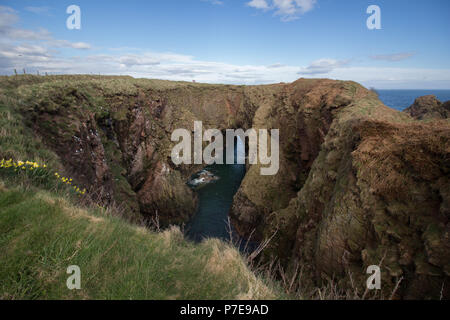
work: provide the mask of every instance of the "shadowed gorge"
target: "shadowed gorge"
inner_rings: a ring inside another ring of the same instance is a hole
[[[120,207],[124,217],[134,222],[149,221],[157,217],[164,227],[188,222],[196,210],[198,197],[185,183],[192,174],[202,169],[201,165],[173,165],[169,155],[174,144],[170,139],[171,133],[178,128],[193,130],[194,121],[202,121],[204,128],[280,129],[280,171],[274,176],[260,176],[260,165],[248,165],[246,174],[233,200],[230,215],[233,226],[241,236],[259,241],[274,236],[261,258],[267,261],[278,260],[288,271],[301,265],[312,287],[328,279],[335,279],[341,288],[350,287],[349,273],[357,285],[364,285],[367,266],[383,263],[382,276],[387,285],[383,288],[387,296],[402,277],[397,295],[402,298],[439,298],[440,293],[449,298],[448,284],[450,279],[450,160],[450,124],[439,104],[433,104],[432,112],[440,117],[423,117],[424,111],[418,112],[425,121],[418,120],[406,112],[398,112],[383,105],[374,93],[353,82],[322,79],[312,80],[301,79],[289,84],[249,86],[214,85],[156,80],[133,79],[129,77],[71,76],[18,76],[0,78],[2,103],[20,114],[41,143],[55,153],[63,169],[100,204]],[[1,148],[0,158],[16,158],[15,149]]]
[[[193,217],[186,226],[187,237],[195,241],[200,241],[212,237],[224,240],[229,240],[231,234],[232,240],[235,235],[229,223],[228,215],[233,201],[233,197],[237,191],[245,174],[245,164],[237,164],[235,159],[235,164],[225,164],[225,153],[224,156],[224,164],[216,164],[210,165],[198,173],[193,176],[189,183],[196,191],[199,200],[197,209]],[[245,149],[243,144],[239,139],[239,143],[236,143],[234,152],[235,158],[239,154],[245,154]]]

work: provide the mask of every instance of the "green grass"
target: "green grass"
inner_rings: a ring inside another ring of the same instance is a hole
[[[198,245],[185,240],[181,231],[175,227],[159,233],[129,223],[124,219],[94,205],[90,207],[81,206],[79,197],[58,182],[52,173],[57,172],[65,173],[58,155],[48,149],[40,138],[33,131],[31,122],[27,127],[25,115],[40,111],[35,108],[45,108],[50,111],[73,105],[78,97],[82,96],[87,108],[100,113],[105,103],[96,96],[105,95],[136,95],[139,89],[190,86],[202,87],[208,85],[152,80],[142,80],[125,77],[65,76],[40,77],[26,75],[14,77],[0,77],[0,159],[27,160],[47,165],[47,169],[34,172],[0,168],[0,299],[236,299],[268,299],[281,297],[270,283],[259,278],[250,270],[244,257],[233,247],[218,240],[208,240]],[[65,284],[69,275],[66,271],[69,265],[78,265],[81,269],[81,290],[69,290]]]
[[[7,188],[0,182],[0,289],[0,299],[233,299],[237,298],[250,299],[260,298],[265,299],[277,298],[278,294],[250,271],[244,260],[237,250],[218,240],[208,240],[198,245],[185,241],[179,229],[174,227],[161,233],[151,232],[147,229],[131,225],[120,218],[106,215],[102,209],[84,209],[74,206],[66,200],[45,191],[38,191],[21,187]],[[69,290],[66,285],[67,277],[66,270],[69,265],[78,265],[81,270],[81,290]]]
[[[32,133],[32,131],[24,125],[23,116],[13,109],[4,96],[0,96],[0,159],[9,159],[11,158],[19,160],[33,160],[40,163],[44,162],[50,165],[56,166],[58,161],[56,155],[43,146],[42,141]]]
[[[122,212],[122,219],[113,209],[103,210],[92,203],[92,207],[84,207],[84,201],[90,203],[89,199],[82,199],[53,176],[54,172],[66,173],[60,159],[33,130],[40,129],[46,132],[48,137],[57,137],[63,142],[72,136],[73,125],[82,118],[80,112],[92,112],[97,120],[110,117],[125,121],[129,106],[139,102],[139,94],[163,96],[173,105],[186,107],[170,110],[174,113],[161,123],[166,129],[181,127],[202,112],[203,96],[207,97],[217,89],[227,89],[226,94],[231,96],[237,91],[246,90],[252,101],[259,99],[259,89],[272,96],[280,88],[276,86],[242,87],[119,77],[87,76],[42,76],[23,75],[0,78],[0,159],[27,160],[47,165],[47,170],[32,173],[0,170],[0,299],[268,299],[287,298],[330,299],[359,298],[352,292],[337,292],[335,286],[328,284],[320,288],[305,286],[300,270],[284,270],[275,260],[266,266],[248,266],[247,260],[232,246],[217,240],[208,240],[198,245],[186,241],[179,229],[174,227],[159,234],[129,223],[124,218],[130,210]],[[112,142],[103,141],[115,183],[115,195],[124,195],[124,199],[119,199],[122,204],[136,196],[122,174],[121,154]],[[161,158],[169,157],[170,150],[165,131],[155,122],[155,142]],[[71,265],[78,265],[81,269],[81,290],[68,290],[66,268]],[[367,108],[351,108],[345,115],[350,119],[377,109],[368,103]],[[207,116],[211,123],[229,121],[222,113]],[[43,112],[51,116],[36,124],[37,115]],[[191,101],[183,94],[186,90],[196,98]],[[353,96],[358,94],[357,86],[351,83]],[[267,108],[273,106],[268,101]]]

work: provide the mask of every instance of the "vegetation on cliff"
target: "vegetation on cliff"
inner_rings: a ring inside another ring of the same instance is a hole
[[[0,173],[0,253],[0,299],[277,299],[285,296],[274,282],[264,280],[251,271],[244,256],[229,244],[213,239],[197,244],[186,241],[178,226],[163,230],[150,229],[150,220],[142,219],[136,199],[136,193],[132,190],[133,180],[153,170],[151,159],[145,158],[146,164],[132,162],[130,171],[125,170],[127,157],[122,154],[141,133],[139,126],[130,119],[131,128],[127,127],[128,101],[123,103],[124,111],[106,108],[100,96],[88,96],[90,84],[77,83],[82,80],[99,81],[104,93],[109,89],[115,95],[131,93],[130,78],[64,77],[47,77],[24,76],[20,77],[3,77],[0,93],[0,156],[1,160]],[[173,179],[169,175],[155,186],[173,196],[175,187],[184,193],[185,181],[177,170]],[[66,280],[69,276],[66,272],[68,265],[79,265],[82,275],[82,290],[67,290]],[[110,184],[113,199],[105,202],[105,190],[98,190],[98,184]],[[153,88],[171,88],[172,82],[149,81]],[[123,134],[120,147],[115,132],[109,132],[112,126],[113,121],[117,131]],[[175,215],[171,223],[184,220]],[[128,205],[120,206],[121,195]],[[167,203],[176,210],[180,204]],[[156,129],[152,136],[164,133]],[[182,195],[192,200],[192,193]]]
[[[151,232],[145,228],[131,225],[119,217],[109,215],[107,210],[75,206],[65,197],[30,187],[7,187],[0,181],[0,258],[2,262],[0,269],[0,299],[276,299],[280,294],[251,272],[244,259],[237,250],[218,240],[211,239],[198,245],[185,241],[182,233],[178,228],[173,227],[160,233]],[[81,290],[69,290],[65,284],[69,275],[65,272],[70,265],[78,265],[81,271]]]
[[[446,119],[450,118],[450,101],[443,103],[437,99],[435,95],[428,95],[426,96],[418,97],[412,105],[403,111],[410,115],[414,118],[420,120],[433,120]]]
[[[388,108],[381,103],[375,94],[355,83],[326,80],[305,81],[300,80],[287,86],[274,100],[259,122],[282,127],[280,146],[283,157],[280,161],[280,176],[269,183],[250,168],[235,199],[232,216],[238,229],[246,236],[255,230],[261,239],[276,234],[266,252],[266,260],[280,259],[285,267],[292,272],[301,267],[313,285],[318,285],[333,279],[341,289],[355,286],[364,290],[367,266],[381,265],[384,294],[397,287],[396,298],[432,298],[449,297],[450,257],[449,201],[450,171],[448,157],[450,149],[450,126],[448,120],[437,120],[425,123],[417,121],[408,115]]]
[[[170,133],[177,128],[192,128],[195,120],[201,120],[206,128],[249,128],[280,129],[280,171],[275,177],[261,176],[258,165],[250,166],[234,201],[230,215],[233,224],[241,235],[261,240],[272,238],[264,253],[263,263],[285,283],[288,291],[307,288],[338,287],[345,292],[364,292],[367,266],[381,265],[383,284],[382,296],[388,297],[395,291],[395,298],[449,298],[450,264],[450,215],[449,121],[446,117],[447,104],[432,103],[431,108],[414,107],[403,113],[388,108],[379,101],[376,94],[353,82],[320,79],[312,80],[301,79],[293,83],[261,86],[233,86],[137,79],[125,77],[69,76],[17,76],[0,78],[0,159],[28,160],[45,164],[87,189],[90,201],[112,208],[134,223],[148,223],[158,217],[164,226],[186,222],[195,210],[195,196],[184,182],[197,166],[174,166],[170,160]],[[59,190],[46,182],[38,187],[53,192]],[[303,281],[296,281],[301,272]],[[300,293],[300,297],[315,296]]]

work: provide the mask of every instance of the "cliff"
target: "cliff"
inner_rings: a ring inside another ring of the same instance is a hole
[[[230,214],[233,224],[242,236],[260,240],[275,235],[264,253],[264,260],[280,259],[282,265],[289,270],[301,265],[312,287],[333,278],[342,289],[356,285],[364,291],[367,265],[381,265],[384,293],[387,297],[402,277],[397,293],[398,298],[430,298],[449,297],[448,284],[450,279],[449,222],[449,150],[450,125],[447,119],[419,121],[407,113],[398,112],[383,105],[374,93],[353,82],[301,79],[292,83],[257,86],[211,85],[118,77],[74,76],[56,76],[44,77],[20,76],[0,78],[2,100],[23,117],[27,127],[34,132],[38,140],[56,154],[63,167],[79,184],[88,186],[97,201],[106,205],[119,204],[125,216],[134,221],[159,217],[163,225],[180,224],[187,221],[195,209],[195,196],[185,184],[187,178],[198,166],[174,166],[170,160],[171,132],[178,128],[193,128],[193,120],[202,120],[205,128],[249,128],[280,129],[280,170],[276,176],[260,176],[259,165],[251,165],[234,200]],[[1,149],[0,158],[14,157],[14,149]]]
[[[242,124],[237,122],[237,114],[244,114],[243,109],[245,105],[243,87],[220,86],[152,80],[137,80],[130,77],[62,76],[37,77],[32,76],[1,77],[1,94],[13,111],[21,114],[27,127],[31,128],[39,141],[45,146],[57,154],[65,172],[81,185],[86,186],[94,200],[104,205],[120,206],[125,216],[134,221],[158,217],[162,225],[186,223],[195,210],[195,196],[186,185],[187,178],[197,168],[193,166],[174,167],[169,154],[174,144],[170,140],[171,133],[178,128],[193,128],[194,120],[203,120],[205,128],[212,127],[223,129]],[[0,158],[14,158],[14,147],[0,151]],[[246,113],[240,118],[243,126],[249,125]]]
[[[450,116],[450,101],[443,103],[437,99],[435,95],[428,95],[426,96],[418,97],[412,105],[403,111],[407,113],[417,120],[427,120],[448,119]]]
[[[425,122],[418,122],[408,115],[385,107],[373,93],[354,83],[324,80],[310,81],[300,80],[287,86],[278,95],[264,119],[256,119],[253,125],[266,123],[281,128],[280,140],[282,157],[279,175],[274,178],[260,176],[250,168],[235,198],[232,213],[234,224],[243,235],[250,236],[254,229],[260,239],[275,236],[266,252],[266,260],[281,259],[283,265],[292,270],[300,267],[307,274],[311,287],[327,281],[336,281],[338,288],[365,288],[366,268],[371,265],[381,265],[383,283],[382,290],[386,296],[400,283],[395,298],[430,298],[449,297],[448,283],[450,274],[449,176],[450,126],[448,120]]]

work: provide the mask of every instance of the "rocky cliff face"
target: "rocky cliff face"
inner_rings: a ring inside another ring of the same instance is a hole
[[[1,79],[3,90],[15,98],[19,108],[42,141],[59,155],[66,170],[81,184],[89,186],[92,194],[105,204],[116,203],[123,207],[124,214],[133,220],[158,216],[163,225],[186,222],[195,210],[195,196],[186,185],[186,179],[198,166],[174,166],[170,159],[171,142],[170,135],[176,128],[193,128],[194,120],[202,120],[205,128],[249,128],[280,129],[280,170],[276,176],[261,176],[259,165],[251,165],[234,200],[230,214],[233,224],[242,236],[260,240],[275,235],[264,254],[265,259],[278,258],[287,269],[302,265],[306,277],[313,285],[332,278],[343,288],[352,287],[350,277],[361,288],[365,289],[366,269],[369,265],[381,265],[383,293],[388,296],[399,280],[403,278],[397,293],[400,298],[449,297],[450,263],[450,193],[450,122],[443,119],[442,107],[430,98],[433,117],[441,120],[416,121],[426,113],[411,107],[411,115],[386,108],[372,92],[353,82],[302,79],[292,83],[261,86],[232,86],[196,84],[114,77],[63,76],[59,77],[36,77],[24,84],[16,82],[14,77]]]
[[[450,116],[450,100],[445,103],[441,103],[434,95],[426,95],[428,96],[423,96],[416,99],[413,105],[412,105],[403,111],[407,113],[417,120],[427,120],[448,119]]]
[[[187,177],[199,167],[186,165],[175,167],[169,156],[174,143],[170,141],[171,133],[178,128],[193,128],[194,121],[202,120],[205,129],[212,127],[220,129],[237,126],[249,127],[253,107],[246,100],[243,87],[205,85],[152,80],[137,80],[127,77],[60,76],[56,77],[29,77],[24,84],[24,79],[11,77],[2,79],[2,91],[15,99],[17,106],[27,119],[27,125],[34,129],[39,139],[58,154],[66,172],[80,185],[87,186],[93,199],[105,205],[115,205],[122,209],[125,216],[133,220],[158,218],[162,226],[187,222],[194,212],[196,203],[195,195],[186,185]]]
[[[333,125],[312,168],[305,185],[287,207],[271,214],[266,223],[272,227],[267,234],[278,230],[280,238],[273,242],[273,252],[286,254],[282,257],[286,265],[301,263],[311,278],[317,281],[334,278],[341,287],[351,288],[350,277],[362,287],[366,277],[363,273],[369,265],[381,265],[383,284],[387,297],[399,278],[403,279],[398,295],[408,298],[439,297],[443,283],[448,281],[449,271],[449,203],[448,128],[414,124],[394,124],[386,122],[357,119]]]
[[[366,268],[371,265],[381,265],[384,295],[389,297],[396,284],[402,279],[396,295],[405,298],[449,297],[449,289],[445,285],[450,279],[450,228],[449,221],[450,181],[449,150],[450,126],[448,121],[418,123],[409,116],[385,107],[374,94],[354,83],[323,80],[311,81],[300,80],[287,86],[275,96],[271,112],[265,113],[266,118],[255,119],[254,124],[265,123],[281,127],[280,140],[282,158],[278,177],[262,177],[251,167],[235,197],[231,215],[237,229],[245,236],[269,237],[276,234],[266,252],[266,259],[280,258],[285,267],[293,269],[300,264],[313,285],[333,278],[340,288],[351,288],[356,282],[359,288],[365,288]]]
[[[351,103],[354,95],[353,88],[354,84],[327,80],[300,80],[291,84],[281,87],[270,96],[265,98],[258,108],[253,121],[253,128],[280,129],[280,170],[276,176],[260,176],[260,165],[255,165],[250,167],[236,196],[231,213],[236,228],[241,234],[248,236],[253,232],[253,236],[260,240],[264,233],[265,222],[263,220],[276,210],[285,208],[303,186],[336,114],[343,108]]]

